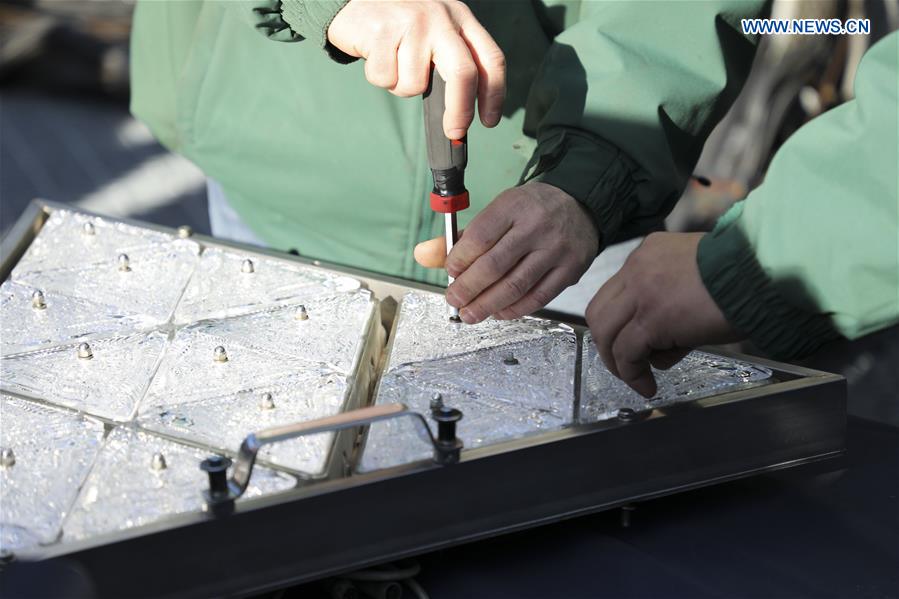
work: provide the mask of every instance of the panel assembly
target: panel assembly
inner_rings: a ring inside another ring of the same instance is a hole
[[[671,370],[656,372],[660,390],[651,400],[637,395],[606,370],[583,323],[534,317],[469,325],[448,320],[441,289],[157,227],[81,213],[36,201],[4,240],[0,292],[0,552],[4,561],[75,562],[101,595],[192,596],[250,594],[443,547],[732,479],[838,457],[844,449],[845,387],[839,376],[710,349],[693,352]],[[167,555],[165,577],[144,565],[147,555]]]

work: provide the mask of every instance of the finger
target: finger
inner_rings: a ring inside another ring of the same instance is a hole
[[[453,277],[459,277],[481,256],[493,247],[511,228],[514,215],[498,206],[497,202],[493,202],[474,217],[453,247],[446,259],[446,268],[449,275]]]
[[[644,328],[636,321],[631,319],[617,336],[613,344],[612,352],[618,369],[618,375],[621,380],[644,397],[649,398],[656,394],[657,388],[650,366],[649,358],[653,352],[649,337]]]
[[[683,359],[689,352],[689,350],[681,349],[669,349],[671,350],[666,350],[654,352],[650,358],[650,362],[653,367],[662,370],[668,370]]]
[[[526,294],[518,301],[497,313],[494,317],[504,320],[516,319],[534,312],[544,307],[570,285],[570,278],[564,269],[558,268],[553,268]]]
[[[446,240],[445,236],[441,236],[420,243],[415,246],[413,254],[416,261],[421,266],[427,268],[443,268],[446,260]]]
[[[463,22],[460,33],[468,45],[478,70],[478,106],[481,122],[488,127],[493,127],[497,125],[502,115],[502,108],[505,97],[506,77],[506,62],[503,52],[483,26],[472,16]]]
[[[443,120],[444,132],[449,139],[460,139],[464,137],[473,119],[475,101],[477,90],[477,67],[466,44],[459,35],[445,35],[434,51],[433,61],[439,73],[446,83],[445,90],[445,111]]]
[[[545,256],[537,253],[530,253],[507,274],[468,304],[460,310],[460,316],[465,323],[474,324],[520,300],[543,276],[552,266],[552,261]]]
[[[508,231],[496,244],[476,259],[473,264],[460,274],[447,290],[447,301],[451,306],[462,308],[474,300],[486,289],[509,275],[530,248],[515,232],[514,228]],[[523,295],[530,287],[523,289],[507,289],[507,295],[520,291],[515,299],[510,298],[508,303],[500,307],[505,307]],[[518,285],[517,279],[510,279],[504,285]],[[478,321],[493,313],[488,311]],[[536,279],[529,284],[536,283]]]
[[[397,85],[397,49],[396,45],[382,42],[375,45],[372,50],[366,58],[364,68],[366,79],[374,86],[387,89],[391,89]]]
[[[587,307],[588,322],[599,354],[603,362],[613,375],[618,376],[618,370],[612,350],[615,338],[636,312],[636,304],[629,296],[621,280],[615,281],[617,277],[613,277],[600,290]],[[606,292],[605,296],[600,299],[600,294],[611,284],[611,291]]]
[[[403,97],[409,97],[423,94],[428,86],[431,64],[430,55],[424,48],[419,37],[412,35],[403,38],[397,51],[397,80],[395,85],[388,90],[395,95]]]

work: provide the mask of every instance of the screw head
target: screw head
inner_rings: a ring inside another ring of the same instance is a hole
[[[446,405],[442,405],[432,413],[432,417],[438,422],[456,422],[462,419],[462,412],[459,410]]]
[[[299,305],[296,310],[295,315],[295,319],[303,321],[309,318],[307,310],[304,305]]]
[[[165,456],[161,452],[157,452],[153,454],[151,461],[151,469],[155,471],[161,471],[167,469],[167,462]]]
[[[218,346],[214,348],[213,354],[213,358],[215,362],[219,363],[223,363],[229,360],[226,350],[223,346]]]
[[[622,421],[627,422],[633,421],[636,417],[636,413],[633,409],[629,408],[620,408],[617,413],[617,418]]]
[[[271,393],[266,392],[261,395],[259,404],[261,409],[266,410],[271,410],[275,408],[275,404]]]
[[[123,253],[118,256],[117,260],[118,266],[118,270],[122,272],[131,272],[130,261],[128,255]]]
[[[206,472],[221,472],[226,471],[231,464],[232,463],[230,459],[219,455],[212,455],[203,460],[200,465],[200,469]]]
[[[511,351],[505,354],[503,358],[503,364],[511,366],[519,364],[519,361],[514,355]]]
[[[178,227],[177,232],[178,237],[184,239],[191,237],[193,233],[192,227],[185,225],[181,225],[183,226]]]
[[[246,258],[242,263],[241,268],[241,272],[247,274],[251,274],[255,272],[255,266],[252,260]]]
[[[44,293],[40,290],[35,290],[32,295],[32,307],[36,310],[44,310],[47,306],[45,300]]]
[[[463,323],[462,322],[462,320],[460,316],[456,314],[457,315],[450,315],[449,317],[449,321],[455,324]]]
[[[443,407],[443,400],[442,396],[439,392],[435,392],[430,400],[430,404],[429,406],[432,411],[439,410]]]
[[[16,461],[16,457],[14,452],[12,448],[2,448],[0,451],[0,467],[5,468],[9,468],[15,465]]]
[[[85,222],[82,227],[82,233],[85,235],[91,236],[96,233],[95,226],[90,222]]]
[[[88,343],[80,343],[77,349],[77,355],[79,359],[88,360],[92,359],[93,357],[92,349]]]

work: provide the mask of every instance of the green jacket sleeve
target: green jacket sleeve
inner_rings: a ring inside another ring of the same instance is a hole
[[[347,63],[357,60],[333,46],[327,39],[327,29],[337,14],[350,0],[242,0],[230,5],[235,9],[241,11],[243,17],[262,34],[275,41],[294,42],[308,39],[327,51],[334,60],[341,63]]]
[[[764,1],[691,0],[680,2],[591,1],[582,3],[580,20],[555,38],[531,89],[526,109],[525,132],[537,138],[537,147],[522,180],[539,180],[559,187],[587,206],[593,215],[605,246],[621,236],[644,232],[655,227],[676,202],[691,173],[707,135],[737,96],[752,63],[756,44],[740,32],[740,19],[762,13]]]
[[[774,157],[763,184],[744,201],[735,205],[700,243],[697,260],[704,283],[730,322],[769,355],[785,359],[803,356],[839,335],[853,339],[899,322],[899,141],[899,33],[895,32],[875,44],[862,59],[855,81],[855,99],[820,115],[789,138]]]

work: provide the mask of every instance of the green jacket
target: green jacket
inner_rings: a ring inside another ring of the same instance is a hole
[[[806,355],[837,336],[853,339],[899,323],[899,32],[893,32],[870,48],[861,60],[854,83],[854,99],[819,116],[792,135],[777,152],[766,174],[764,183],[722,217],[711,234],[700,242],[698,261],[704,283],[731,323],[750,336],[759,347],[783,359]]]
[[[132,110],[168,147],[188,157],[223,187],[229,200],[252,230],[273,247],[298,250],[301,254],[404,277],[440,283],[446,274],[419,268],[411,257],[414,244],[442,233],[442,221],[430,211],[427,199],[432,183],[426,161],[421,100],[395,97],[365,81],[361,62],[341,66],[341,54],[326,46],[324,31],[345,0],[246,0],[238,1],[143,1],[137,5],[132,40]],[[754,42],[739,34],[739,18],[758,14],[762,1],[702,0],[679,2],[488,0],[467,3],[506,53],[508,69],[505,117],[494,130],[475,124],[469,132],[469,166],[465,175],[473,206],[459,216],[462,225],[504,189],[529,176],[563,188],[591,209],[606,245],[621,236],[655,227],[678,198],[708,132],[737,95],[754,54]]]

